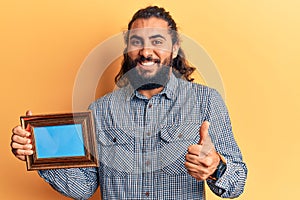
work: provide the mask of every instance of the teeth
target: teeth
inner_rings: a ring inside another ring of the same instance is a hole
[[[149,66],[154,65],[154,62],[142,62],[141,64],[144,66]]]

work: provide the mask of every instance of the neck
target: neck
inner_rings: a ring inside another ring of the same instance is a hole
[[[159,93],[163,90],[164,87],[162,85],[161,87],[153,89],[147,90],[138,90],[139,93],[143,95],[149,99],[153,96]]]

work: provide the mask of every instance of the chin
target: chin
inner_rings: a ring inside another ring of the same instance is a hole
[[[128,74],[129,81],[135,89],[139,88],[152,89],[164,86],[166,85],[169,79],[170,75],[170,68],[166,66],[163,67],[158,69],[152,72],[152,73],[143,71],[141,75],[139,70],[138,72],[138,69],[134,70],[133,70],[131,71],[133,72]],[[136,71],[136,75],[135,73]]]

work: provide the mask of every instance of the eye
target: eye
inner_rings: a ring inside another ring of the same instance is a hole
[[[130,44],[133,46],[142,46],[143,44],[144,43],[140,40],[136,39],[132,39],[131,41],[130,39]]]
[[[152,43],[153,45],[158,46],[162,45],[163,43],[163,41],[161,40],[153,40]]]

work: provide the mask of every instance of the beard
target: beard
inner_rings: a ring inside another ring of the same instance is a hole
[[[150,90],[158,88],[163,87],[166,85],[169,80],[170,76],[170,72],[172,61],[172,55],[168,58],[167,58],[162,62],[158,59],[154,59],[151,57],[144,58],[146,57],[142,56],[141,56],[134,60],[128,57],[127,62],[125,59],[124,61],[124,65],[127,65],[130,70],[127,71],[123,76],[120,81],[122,82],[125,81],[130,83],[135,90]],[[154,75],[150,76],[147,76],[147,71],[143,70],[138,71],[136,67],[138,63],[140,63],[146,60],[152,62],[156,63],[156,64],[158,68]]]

